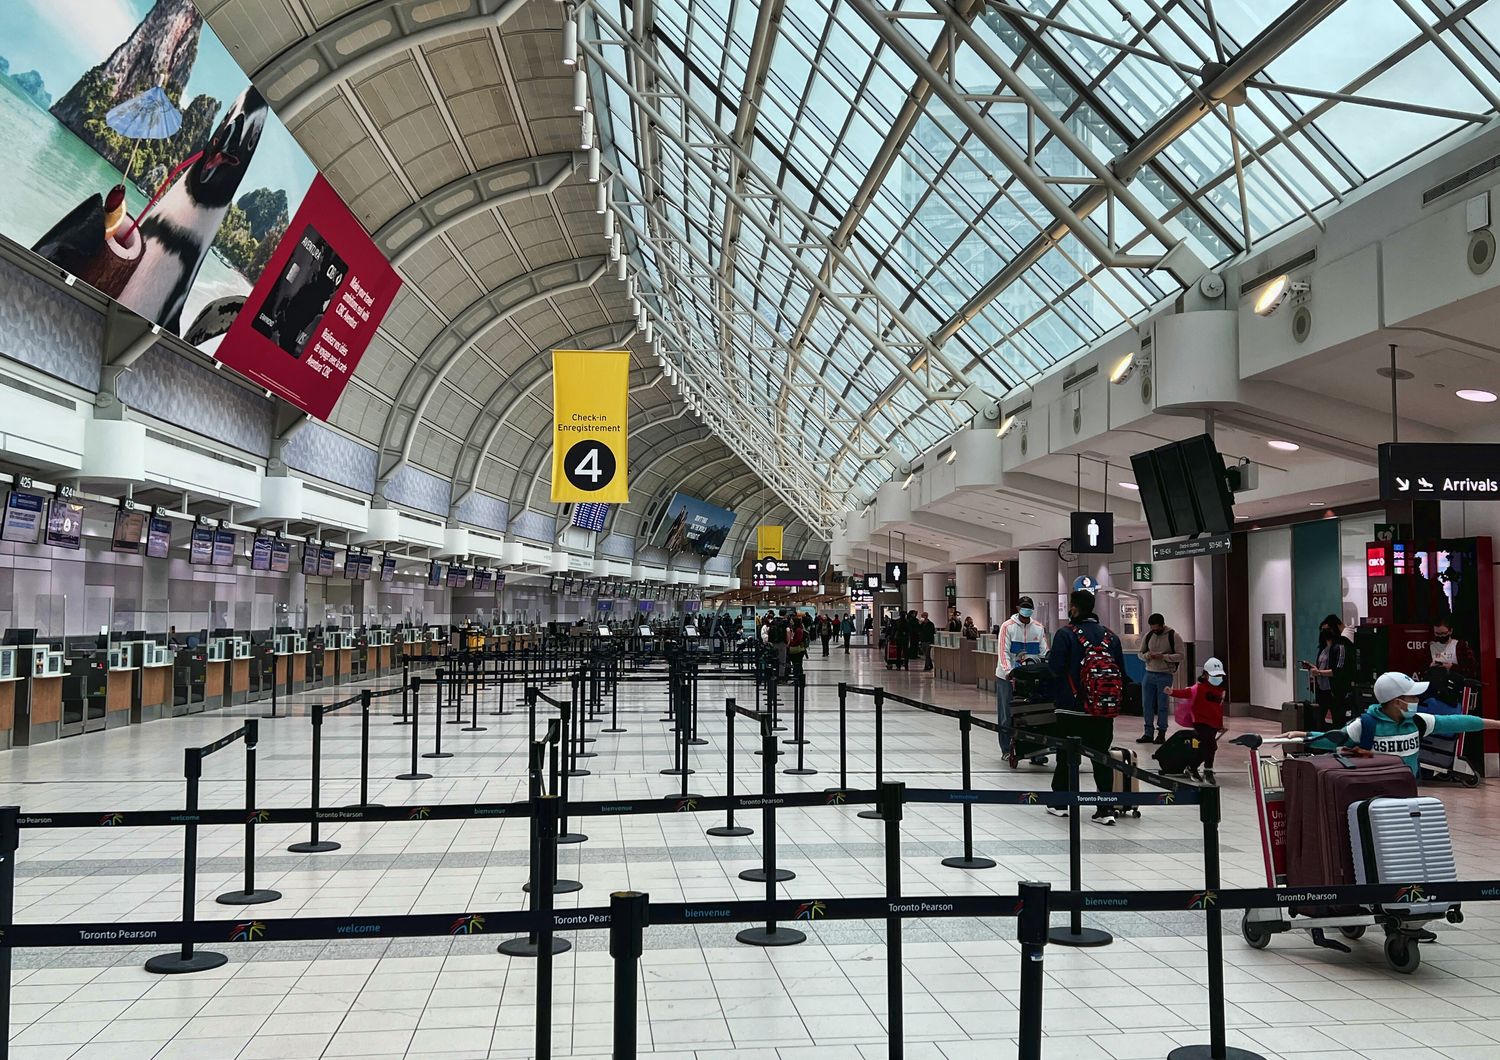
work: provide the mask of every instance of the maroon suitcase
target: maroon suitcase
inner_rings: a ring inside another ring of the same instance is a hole
[[[1332,754],[1285,759],[1282,766],[1287,822],[1286,883],[1293,888],[1353,884],[1355,880],[1347,812],[1350,805],[1361,800],[1378,797],[1416,797],[1416,780],[1406,765],[1398,756],[1379,754],[1366,757]]]

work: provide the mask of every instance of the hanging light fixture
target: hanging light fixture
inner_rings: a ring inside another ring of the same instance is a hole
[[[607,210],[604,214],[604,238],[609,241],[614,237],[615,231],[615,215],[613,210]]]
[[[580,113],[587,110],[587,72],[580,66],[575,68],[573,79],[573,110]]]
[[[562,62],[564,66],[572,68],[578,66],[578,49],[579,27],[575,17],[567,17],[564,22],[563,31]]]
[[[621,239],[619,233],[615,233],[611,239],[610,246],[610,261],[617,262],[622,258],[621,249]]]
[[[588,150],[594,146],[594,119],[592,113],[586,110],[582,113],[580,145],[581,149]]]
[[[622,255],[617,263],[616,276],[617,281],[624,283],[627,279],[628,259]]]
[[[587,179],[589,183],[601,184],[601,162],[599,149],[596,145],[588,149],[587,164]],[[603,212],[602,205],[596,212]]]
[[[610,180],[599,180],[596,189],[595,213],[601,215],[608,214],[610,187]],[[597,147],[592,154],[597,155]]]
[[[647,344],[652,343],[654,331],[654,322],[649,320],[648,319],[644,331],[644,339]]]

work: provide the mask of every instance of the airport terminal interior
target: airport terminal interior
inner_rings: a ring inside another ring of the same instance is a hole
[[[700,1060],[1354,1060],[1500,1057],[1500,266],[1500,0],[5,0],[0,14],[0,1060],[458,1060],[656,1056]]]

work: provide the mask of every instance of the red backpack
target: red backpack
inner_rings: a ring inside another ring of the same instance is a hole
[[[1087,641],[1078,626],[1072,626],[1072,630],[1082,651],[1078,682],[1074,690],[1078,703],[1088,715],[1114,718],[1120,714],[1123,700],[1125,678],[1112,653],[1113,635],[1106,629],[1097,645]]]

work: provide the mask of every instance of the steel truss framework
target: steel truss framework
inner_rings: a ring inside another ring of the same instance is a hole
[[[1251,5],[1189,0],[840,0],[814,5],[735,0],[583,0],[580,51],[589,68],[619,230],[636,273],[630,292],[652,322],[664,364],[701,414],[809,524],[826,533],[844,510],[984,405],[1173,297],[1207,269],[1241,257],[1288,224],[1308,221],[1420,150],[1490,119],[1500,107],[1500,5],[1478,0],[1283,0]]]

